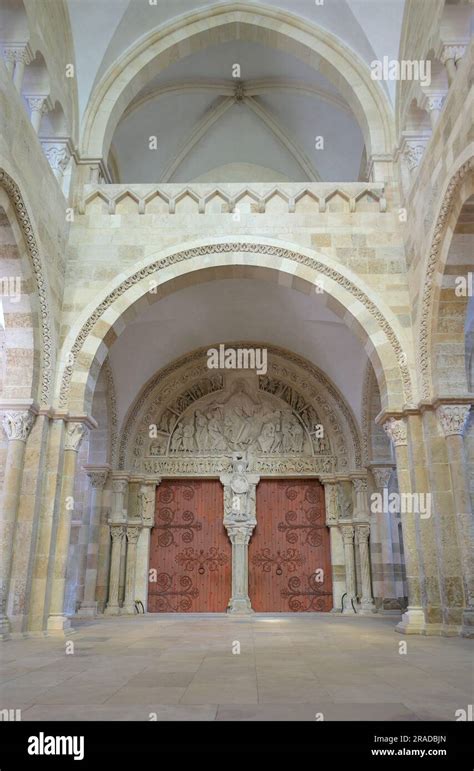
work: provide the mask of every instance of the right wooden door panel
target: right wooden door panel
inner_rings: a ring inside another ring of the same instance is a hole
[[[329,530],[325,524],[324,488],[318,480],[261,480],[257,487],[256,505],[257,509],[257,524],[249,545],[249,594],[253,609],[258,612],[329,612],[332,608],[332,582],[330,553]]]

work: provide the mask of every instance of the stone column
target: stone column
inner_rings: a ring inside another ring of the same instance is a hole
[[[43,115],[50,110],[50,101],[48,95],[24,95],[27,101],[30,109],[30,119],[35,132],[38,134],[40,129],[41,120]]]
[[[150,537],[151,529],[154,525],[155,511],[156,488],[161,482],[161,478],[156,480],[144,482],[140,486],[138,494],[138,515],[141,520],[142,525],[137,546],[137,570],[135,579],[136,595],[135,599],[142,601],[145,613],[147,609],[149,567],[150,555]]]
[[[61,490],[60,491],[59,512],[54,551],[53,577],[51,584],[51,595],[47,625],[48,632],[61,633],[70,628],[70,621],[64,614],[64,602],[66,583],[66,578],[72,516],[74,507],[74,489],[77,458],[80,445],[86,433],[86,425],[82,422],[68,422],[66,426]]]
[[[474,525],[471,503],[468,471],[466,459],[463,435],[470,411],[472,405],[466,404],[451,404],[438,407],[437,416],[446,439],[455,511],[455,525],[458,544],[461,559],[465,605],[463,609],[461,635],[468,637],[474,637]]]
[[[110,523],[110,529],[112,541],[111,562],[110,566],[109,589],[109,595],[107,605],[104,612],[107,615],[120,615],[119,598],[120,568],[122,545],[123,538],[125,534],[125,526],[112,523]]]
[[[236,453],[233,460],[233,473],[222,475],[220,479],[224,487],[224,524],[232,544],[232,594],[228,606],[228,613],[235,614],[248,614],[253,612],[248,594],[248,544],[256,523],[256,487],[261,477],[247,473],[248,462],[241,454]]]
[[[12,76],[14,85],[18,93],[21,94],[25,70],[25,66],[32,62],[33,56],[28,43],[18,44],[8,45],[4,50],[4,54],[8,71]]]
[[[86,551],[84,557],[85,561],[84,570],[85,575],[84,586],[84,597],[78,612],[79,616],[95,616],[97,612],[96,590],[98,566],[99,535],[102,504],[102,492],[109,472],[109,468],[96,468],[86,467],[86,472],[90,482],[89,514],[88,523],[84,537]]]
[[[377,543],[379,561],[375,563],[378,569],[377,578],[381,587],[380,594],[383,609],[386,599],[393,606],[397,605],[397,595],[395,581],[394,560],[390,514],[384,504],[384,495],[388,496],[388,485],[393,473],[393,467],[372,467],[371,471],[375,482],[376,492],[382,499],[381,511],[378,507],[371,507],[371,520],[372,524],[371,535]],[[376,592],[376,597],[380,593]],[[374,584],[375,579],[373,574]]]
[[[5,465],[0,524],[0,639],[9,635],[10,625],[6,614],[12,561],[15,528],[20,497],[26,442],[33,426],[36,415],[30,410],[13,410],[5,413],[3,420],[3,427],[8,439],[8,446]]]
[[[135,585],[137,554],[137,545],[141,529],[141,525],[131,525],[126,528],[127,545],[126,568],[126,576],[124,606],[121,611],[126,614],[135,614]]]
[[[425,629],[425,616],[422,603],[420,565],[419,563],[415,521],[413,515],[406,513],[401,514],[408,591],[408,607],[396,629],[400,632],[406,634],[422,634]],[[407,422],[405,418],[398,419],[391,417],[382,426],[394,445],[395,451],[399,489],[401,494],[411,495],[412,491],[408,452]]]
[[[357,600],[356,595],[356,584],[354,554],[354,528],[352,524],[345,523],[343,524],[340,522],[344,548],[345,571],[346,577],[346,596],[344,600],[343,614],[355,614],[354,608]]]
[[[324,480],[325,495],[326,523],[330,531],[330,545],[332,577],[333,607],[332,613],[340,612],[342,603],[342,599],[345,589],[345,575],[344,552],[341,534],[338,524],[340,511],[339,510],[339,501],[337,489],[337,484],[335,480]]]
[[[370,531],[370,527],[368,523],[356,525],[358,538],[360,561],[362,592],[361,603],[361,613],[373,613],[376,611],[372,594],[371,579],[370,562],[369,545],[368,543]]]

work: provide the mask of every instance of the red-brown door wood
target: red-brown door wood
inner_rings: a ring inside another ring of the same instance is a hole
[[[256,505],[257,523],[249,545],[249,594],[253,610],[261,612],[291,612],[312,611],[327,612],[333,609],[329,530],[325,524],[324,488],[318,480],[261,480],[257,487]]]
[[[218,480],[164,480],[157,489],[155,517],[155,524],[151,532],[148,612],[225,612],[231,593],[231,545],[223,525],[223,488]]]

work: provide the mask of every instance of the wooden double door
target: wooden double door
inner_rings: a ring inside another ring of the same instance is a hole
[[[325,524],[324,487],[316,480],[272,480],[261,480],[256,489],[257,525],[250,540],[248,556],[249,596],[253,610],[257,612],[326,612],[332,609],[332,582],[330,556],[329,530]],[[231,544],[223,524],[223,486],[218,480],[163,480],[157,489],[155,523],[151,532],[148,612],[225,612],[231,595],[232,585],[232,555]]]
[[[257,487],[256,503],[257,509],[257,524],[249,546],[249,595],[253,610],[257,612],[329,612],[332,608],[332,576],[330,554],[329,530],[325,524],[325,509],[324,488],[318,480],[274,480],[261,480]]]
[[[151,532],[148,612],[225,612],[231,595],[231,545],[223,524],[223,488],[219,480],[163,480],[157,489],[155,523]]]

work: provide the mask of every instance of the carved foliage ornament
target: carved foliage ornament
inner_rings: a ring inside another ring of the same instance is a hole
[[[86,433],[86,427],[83,423],[77,422],[67,423],[66,427],[65,444],[64,449],[67,451],[71,451],[78,452],[83,439]]]
[[[383,424],[383,428],[393,443],[395,447],[407,445],[407,424],[405,418],[397,419],[392,417]]]
[[[437,415],[442,428],[443,432],[446,437],[452,435],[462,435],[463,433],[470,413],[471,405],[467,404],[460,405],[444,405],[437,408]]]
[[[312,257],[306,256],[292,250],[273,245],[244,242],[210,244],[181,251],[152,262],[129,277],[105,297],[85,322],[71,347],[71,352],[76,360],[78,354],[91,331],[106,310],[129,289],[147,277],[178,263],[201,256],[205,257],[211,254],[234,253],[244,253],[263,254],[285,260],[289,260],[309,267],[321,275],[326,276],[347,291],[360,302],[377,322],[389,341],[398,362],[406,400],[412,402],[412,388],[410,372],[403,358],[403,348],[394,330],[378,307],[361,288],[357,286],[347,277],[343,276],[334,268]],[[60,406],[66,406],[73,369],[73,364],[65,366],[60,391]]]
[[[34,423],[35,419],[34,414],[29,411],[14,411],[5,413],[3,420],[3,427],[8,440],[18,440],[26,442]]]

